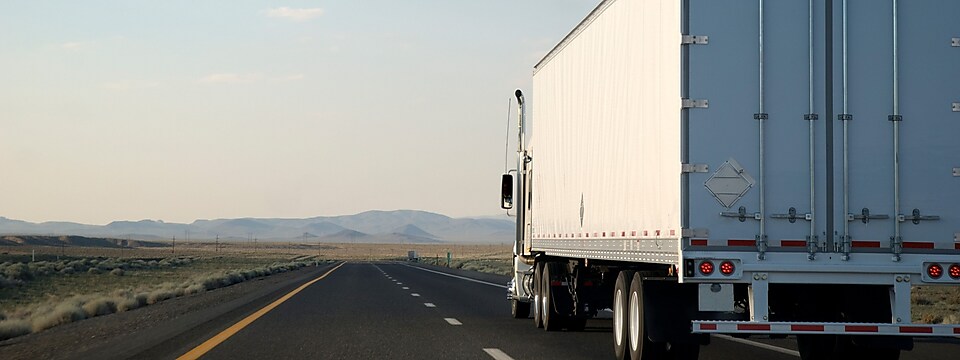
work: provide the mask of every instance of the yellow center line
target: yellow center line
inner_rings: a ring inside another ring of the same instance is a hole
[[[256,320],[312,284],[323,279],[346,263],[347,262],[343,262],[320,276],[304,284],[268,305],[238,322],[186,353],[177,358],[177,360],[190,360],[197,359],[205,354]]]

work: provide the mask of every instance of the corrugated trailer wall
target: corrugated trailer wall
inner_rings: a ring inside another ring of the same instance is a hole
[[[690,174],[690,227],[708,229],[707,235],[692,240],[697,244],[753,250],[762,231],[770,249],[803,251],[811,234],[820,252],[844,252],[844,236],[848,252],[893,252],[893,240],[901,241],[905,252],[960,249],[956,237],[960,230],[960,178],[954,169],[960,166],[960,112],[952,104],[960,99],[960,46],[954,38],[960,37],[960,1],[912,1],[833,0],[833,47],[825,49],[825,2],[813,1],[812,20],[808,1],[729,1],[689,0],[690,34],[709,36],[709,44],[690,46],[689,97],[709,100],[709,108],[689,110],[690,162],[709,165],[710,172]],[[749,177],[724,183],[734,191],[715,191],[704,184],[727,162]],[[813,138],[813,189],[810,174],[810,121],[808,114],[815,114]],[[833,146],[832,168],[828,168],[827,146]],[[833,73],[824,73],[827,58],[832,62]],[[833,98],[826,98],[826,87],[832,87]],[[827,140],[826,128],[832,127],[833,137]],[[828,199],[828,180],[834,196]],[[742,198],[730,195],[743,189]],[[761,181],[761,148],[764,161]],[[764,4],[761,27],[760,3]],[[811,191],[816,205],[810,206]],[[829,100],[833,112],[826,113]]]
[[[832,2],[831,45],[828,49],[825,1],[788,0],[672,1],[606,0],[535,67],[531,148],[533,178],[532,249],[552,255],[639,261],[676,262],[684,210],[689,212],[690,245],[719,250],[759,251],[758,238],[772,251],[849,252],[894,252],[895,240],[902,243],[905,252],[960,249],[960,68],[960,0],[836,0]],[[681,21],[687,22],[690,36],[709,37],[709,42],[681,45]],[[691,169],[710,168],[681,175],[681,148],[686,145]],[[689,201],[685,209],[680,194],[680,176],[688,176]],[[691,109],[681,110],[681,85],[688,88]],[[681,140],[682,113],[687,113],[689,138]],[[682,48],[689,56],[688,72],[683,75]]]
[[[533,185],[533,250],[553,255],[673,263],[678,261],[680,231],[680,1],[634,1],[620,0],[603,3],[550,54],[536,67],[533,79],[533,137],[531,141]]]

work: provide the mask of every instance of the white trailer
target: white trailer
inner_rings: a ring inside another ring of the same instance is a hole
[[[533,68],[533,118],[525,125],[521,91],[517,169],[503,176],[502,206],[516,211],[515,275],[508,292],[515,317],[527,318],[532,307],[535,324],[548,330],[583,328],[585,320],[606,307],[614,311],[614,348],[617,359],[663,354],[679,358],[696,358],[709,333],[777,336],[796,335],[802,358],[809,359],[854,353],[861,357],[897,358],[901,350],[911,350],[914,336],[958,336],[960,324],[914,324],[911,312],[911,286],[960,286],[960,54],[960,1],[834,0],[604,0]]]

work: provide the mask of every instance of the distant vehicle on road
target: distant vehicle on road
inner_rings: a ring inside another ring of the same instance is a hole
[[[537,328],[578,330],[602,309],[613,309],[616,359],[661,356],[694,360],[710,334],[796,336],[804,360],[851,353],[860,358],[898,359],[901,350],[912,349],[914,336],[957,336],[960,324],[914,324],[911,315],[911,286],[960,286],[960,66],[960,1],[755,1],[604,0],[533,68],[533,120],[524,119],[524,95],[517,89],[519,105],[517,167],[502,177],[501,206],[516,212],[515,274],[508,293],[514,317],[528,318],[531,308]]]

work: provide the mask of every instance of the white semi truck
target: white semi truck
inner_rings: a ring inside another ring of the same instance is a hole
[[[532,120],[525,120],[523,94],[515,92],[520,104],[517,168],[502,176],[502,205],[516,215],[515,275],[507,295],[516,318],[533,316],[536,326],[551,330],[584,328],[585,320],[608,308],[612,310],[615,358],[696,358],[712,332],[742,336],[796,336],[802,359],[815,359],[854,354],[858,358],[896,359],[919,336],[958,336],[960,325],[915,323],[911,310],[911,287],[960,284],[960,1],[834,0],[604,0],[533,68]]]

